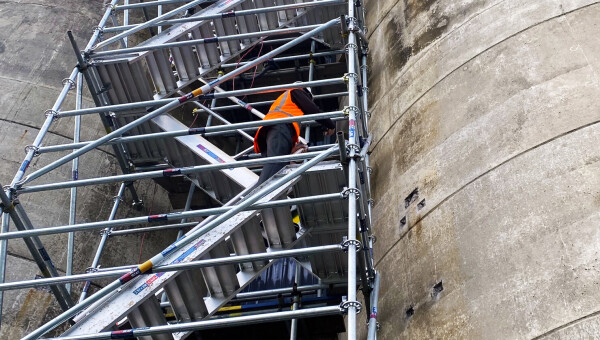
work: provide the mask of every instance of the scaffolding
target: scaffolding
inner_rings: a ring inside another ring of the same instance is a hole
[[[202,331],[284,321],[289,339],[309,338],[309,333],[301,333],[298,320],[345,316],[348,339],[357,339],[357,316],[365,304],[368,339],[376,339],[379,274],[374,270],[370,187],[367,67],[368,43],[361,0],[194,0],[161,0],[133,3],[127,0],[112,0],[87,45],[81,50],[71,32],[67,32],[78,61],[52,108],[46,111],[46,119],[10,185],[0,191],[3,212],[0,239],[0,291],[48,286],[64,312],[23,338],[37,339],[68,322],[71,327],[59,339],[104,339],[125,338],[158,339],[208,338]],[[146,178],[159,182],[180,181],[189,185],[184,210],[137,217],[115,218],[127,190],[136,206],[143,204],[132,184]],[[99,269],[100,256],[109,239],[128,234],[180,230],[174,243],[144,263]],[[252,139],[257,127],[296,122],[306,129],[301,140],[309,146],[305,152],[267,158],[253,152]],[[18,198],[22,195],[70,188],[69,225],[35,228]],[[77,188],[87,186],[99,186],[113,183],[119,186],[108,220],[76,223]],[[323,113],[262,121],[268,107],[283,90],[310,88]],[[4,283],[8,240],[23,239],[44,278]],[[110,146],[123,174],[96,178],[79,178],[79,156],[101,146]],[[74,232],[101,230],[100,242],[87,272],[73,273]],[[66,276],[59,275],[39,237],[68,232]],[[42,145],[52,122],[63,117],[75,117],[73,144]],[[80,141],[81,116],[98,115],[108,134],[91,141]],[[276,267],[293,272],[293,281],[285,287],[261,286],[252,283]],[[71,181],[37,184],[33,182],[68,163],[73,168]],[[269,180],[254,188],[262,165],[276,162],[289,164]],[[318,119],[336,120],[337,134],[332,138],[319,135]],[[50,157],[64,151],[69,153],[28,174],[27,170],[34,157]],[[219,204],[215,207],[191,209],[195,192]],[[175,112],[195,115],[202,127],[191,127],[176,117]],[[96,107],[81,108],[84,82]],[[78,302],[72,300],[70,293],[74,282],[85,282]],[[92,294],[89,290],[90,282],[101,279],[115,279]],[[68,93],[75,90],[76,102],[72,111],[62,107]],[[300,278],[307,273],[316,282],[306,283]],[[357,296],[359,287],[364,296],[361,304]],[[8,231],[11,219],[17,230]],[[188,221],[202,216],[202,222]]]

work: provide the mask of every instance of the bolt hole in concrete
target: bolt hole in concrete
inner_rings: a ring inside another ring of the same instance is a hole
[[[435,297],[439,296],[440,293],[444,290],[443,286],[443,282],[441,281],[439,282],[433,286],[432,292],[432,296]]]
[[[405,314],[406,318],[409,318],[413,316],[414,314],[414,310],[413,306],[411,306],[406,310]]]
[[[418,203],[417,206],[417,210],[420,210],[424,208],[425,206],[425,199],[424,199]]]
[[[408,208],[408,206],[417,200],[419,196],[418,188],[415,188],[405,199],[405,208]]]
[[[405,215],[400,221],[400,228],[404,228],[402,227],[406,226],[406,222],[407,220]]]

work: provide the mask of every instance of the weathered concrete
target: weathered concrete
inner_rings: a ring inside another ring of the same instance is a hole
[[[600,7],[596,1],[527,1],[519,0],[467,1],[369,1],[367,5],[371,44],[370,100],[374,116],[371,128],[375,136],[373,151],[375,213],[378,241],[376,245],[377,268],[383,273],[380,314],[381,338],[569,338],[590,335],[598,328],[597,314],[600,303],[597,241],[600,200],[598,162],[600,155],[593,147],[600,136],[600,109],[598,71],[600,60],[599,23]],[[406,208],[405,197],[418,188],[418,198]],[[442,281],[444,290],[435,295],[433,286]],[[410,306],[415,310],[412,316],[405,315]],[[424,207],[416,207],[424,199]]]
[[[10,0],[0,2],[0,108],[0,184],[9,184],[24,158],[24,146],[32,143],[44,119],[44,111],[51,108],[62,87],[61,81],[69,75],[75,64],[74,54],[66,37],[66,30],[72,29],[79,44],[85,44],[91,35],[92,29],[99,21],[104,9],[102,0],[85,1],[71,0],[44,0],[28,1]],[[53,296],[45,290],[22,290],[5,293],[0,339],[16,339],[58,314],[59,310]],[[175,232],[159,234],[138,234],[109,240],[100,262],[103,267],[136,263],[138,259],[145,260],[174,241]],[[33,222],[36,228],[68,224],[69,190],[21,195],[20,200]],[[107,185],[93,188],[80,188],[78,192],[77,223],[108,219],[117,185]],[[131,209],[131,197],[127,194],[117,217],[148,214],[151,207],[154,213],[170,211],[170,205],[165,191],[150,180],[135,184],[139,195],[146,203],[145,211],[138,212]],[[10,240],[7,282],[34,278],[38,270],[23,242],[19,240]],[[80,166],[80,179],[121,173],[118,164],[106,150],[94,151],[81,157]],[[74,272],[81,273],[90,265],[100,238],[98,232],[76,233],[75,242]],[[41,238],[60,272],[65,273],[67,235],[54,235]],[[73,119],[62,119],[53,123],[43,145],[72,142]],[[105,133],[98,116],[85,116],[83,120],[81,139],[86,140],[97,138]],[[39,183],[70,180],[71,167],[69,163],[35,182]],[[29,171],[35,170],[65,154],[48,154],[34,159]],[[62,109],[74,109],[74,94],[70,93]],[[77,299],[82,285],[74,285],[73,294]],[[88,96],[83,104],[92,105]]]

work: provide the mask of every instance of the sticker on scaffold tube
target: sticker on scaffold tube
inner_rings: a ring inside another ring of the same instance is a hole
[[[168,264],[175,264],[180,263],[192,254],[196,250],[206,242],[204,238],[196,243],[182,254]],[[146,289],[150,287],[154,282],[164,274],[164,272],[160,272],[153,275],[149,278],[143,283],[141,285],[134,289],[133,294],[138,295]],[[167,250],[175,245],[173,244],[162,253],[168,253],[173,251],[171,250],[167,252]]]

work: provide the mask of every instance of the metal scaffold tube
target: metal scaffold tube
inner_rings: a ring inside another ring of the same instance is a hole
[[[247,197],[239,204],[233,207],[228,211],[209,221],[204,224],[202,223],[183,237],[171,245],[167,250],[156,255],[127,274],[109,284],[79,304],[61,314],[31,333],[24,337],[23,340],[30,340],[38,338],[57,326],[70,319],[79,312],[101,299],[108,294],[140,275],[150,271],[163,260],[166,255],[175,251],[189,244],[194,240],[210,231],[223,222],[257,202],[277,188],[298,176],[324,159],[337,151],[337,147],[333,147],[325,151],[318,156],[303,164],[293,171],[261,188],[258,191]]]
[[[74,243],[74,233],[69,233],[68,237],[66,271],[66,275],[72,275]],[[75,224],[76,220],[77,187],[72,187],[70,194],[69,221],[70,225]],[[81,109],[82,103],[83,76],[80,72],[77,76],[76,87],[76,103],[75,107],[77,109]],[[80,140],[81,120],[81,116],[75,117],[73,143],[78,143]],[[78,179],[79,171],[79,158],[74,158],[72,165],[72,180],[75,181]],[[65,287],[70,294],[71,291],[71,285],[69,284]]]
[[[244,255],[229,256],[229,257],[193,261],[185,263],[164,265],[160,265],[153,268],[152,272],[171,272],[185,270],[191,270],[229,264],[236,264],[253,261],[266,260],[270,260],[328,253],[342,252],[345,249],[340,245],[327,245],[323,246],[309,247],[297,249],[272,251],[265,253],[259,253]],[[137,266],[128,266],[127,268],[121,269],[106,269],[102,271],[74,275],[14,282],[0,284],[0,292],[11,290],[21,289],[76,282],[80,282],[95,279],[111,278],[118,277],[129,272]],[[247,293],[239,293],[239,297],[253,297],[254,295]],[[327,288],[327,285],[321,286],[318,288]],[[277,293],[282,293],[278,290]]]
[[[169,103],[119,128],[78,150],[32,173],[20,182],[21,185],[35,179],[85,153],[101,145],[114,138],[119,136],[153,118],[170,111],[191,99],[198,96],[209,92],[216,86],[240,74],[245,72],[256,65],[270,59],[318,33],[334,25],[340,21],[336,18],[273,50],[256,59],[251,63],[234,70],[215,80],[177,99],[174,99]]]
[[[54,277],[58,276],[54,267],[44,248],[37,238],[38,243],[33,241],[37,239],[25,238],[23,240],[25,243],[40,271],[44,277]],[[25,223],[17,211],[19,205],[18,202],[12,201],[4,191],[5,190],[0,190],[0,201],[2,210],[11,218],[18,230],[26,230],[27,228]],[[69,295],[66,291],[64,285],[52,285],[50,288],[60,306],[64,311],[68,311],[73,305]]]
[[[288,320],[298,318],[303,318],[333,315],[340,315],[342,312],[339,306],[328,306],[326,307],[319,307],[283,312],[277,312],[264,314],[244,316],[203,321],[181,323],[170,325],[150,327],[142,328],[83,335],[60,337],[62,338],[49,338],[59,340],[75,340],[94,339],[92,340],[121,338],[130,337],[139,337],[148,335],[208,329],[224,327],[231,327],[259,323],[263,323]]]
[[[81,179],[77,181],[73,181],[61,182],[24,187],[17,191],[20,194],[68,188],[119,182],[128,182],[143,179],[166,177],[170,177],[178,175],[185,175],[203,172],[268,164],[278,162],[289,162],[309,159],[320,154],[319,150],[305,153],[245,160],[228,163],[224,163],[204,165],[181,168],[172,168],[145,172],[104,177],[88,179]]]
[[[157,17],[146,22],[141,24],[136,25],[132,28],[126,31],[116,35],[101,42],[97,44],[94,48],[94,50],[97,50],[119,40],[129,36],[144,29],[151,27],[152,25],[161,21],[167,19],[188,9],[196,6],[207,1],[208,0],[195,0]],[[85,51],[88,51],[87,47]]]
[[[292,4],[275,6],[245,10],[233,11],[209,15],[195,15],[187,18],[183,18],[164,20],[153,24],[150,26],[171,25],[181,23],[194,22],[206,20],[243,16],[295,9],[329,6],[345,3],[343,0],[324,0],[320,1],[316,1]],[[104,29],[104,33],[108,33],[124,31],[135,27],[135,25],[126,25],[122,26],[112,27]],[[124,10],[130,8],[136,8],[149,3],[144,3],[142,4],[134,4],[127,6],[116,6],[114,10]],[[182,0],[174,0],[178,2]]]
[[[156,0],[158,1],[139,2],[141,3],[128,4],[128,2],[122,5],[118,5],[113,8],[116,11],[135,9],[139,9],[147,7],[151,7],[172,4],[188,2],[191,0]],[[131,26],[134,27],[136,26]]]
[[[78,110],[72,110],[62,111],[58,113],[58,118],[68,117],[80,115],[85,115],[109,112],[113,112],[117,113],[121,111],[144,108],[144,109],[169,103],[172,99],[158,99],[160,100],[143,101],[132,103],[111,105],[98,107],[89,108]],[[347,92],[338,92],[330,94],[316,95],[315,94],[314,99],[322,99],[334,97],[338,97],[347,95]],[[240,105],[236,103],[236,105],[215,107],[213,111],[222,111],[240,107]],[[271,101],[265,101],[253,103],[243,103],[246,105],[252,106],[269,105],[273,103],[272,99]],[[291,84],[290,87],[295,87],[303,84]]]
[[[243,130],[255,130],[262,126],[267,126],[285,123],[298,122],[308,124],[313,123],[319,119],[333,119],[346,117],[343,111],[334,111],[325,113],[296,117],[282,118],[265,121],[259,121],[240,123],[222,125],[196,128],[190,128],[183,130],[170,131],[124,137],[120,137],[107,141],[102,145],[109,145],[147,140],[177,137],[197,134],[208,137],[212,137],[229,133],[235,131],[245,133],[252,140],[254,139]],[[65,144],[47,147],[44,152],[49,152],[64,151],[82,148],[94,142],[81,142],[77,143]],[[204,109],[203,105],[196,103]]]
[[[93,260],[91,265],[88,269],[93,272],[97,270],[99,263],[100,258],[107,240],[113,228],[105,228],[102,232],[100,242],[98,246]],[[117,195],[114,198],[113,206],[109,216],[108,221],[111,221],[115,219],[117,211],[123,196],[126,186],[125,182],[120,185]],[[83,301],[87,297],[87,293],[91,284],[91,281],[86,281],[83,289],[79,299],[79,302]]]
[[[357,91],[357,78],[355,60],[355,55],[357,52],[356,40],[354,31],[355,27],[355,18],[354,13],[355,5],[354,0],[348,1],[348,42],[346,46],[347,52],[348,76],[348,83],[349,141],[348,150],[349,148],[348,187],[350,188],[348,200],[348,234],[347,239],[349,243],[348,250],[348,293],[347,297],[348,333],[347,331],[348,340],[356,340],[356,324],[358,302],[356,296],[356,269],[357,265],[356,260],[357,245],[356,234],[357,196],[358,192],[356,180],[357,167],[356,160],[356,154],[361,150],[356,150],[358,145],[358,134],[360,130],[357,130],[357,101],[356,97]]]
[[[367,340],[376,340],[377,337],[376,334],[378,326],[377,318],[378,312],[378,300],[380,285],[380,274],[381,273],[377,272],[374,279],[373,290],[371,294],[371,310],[369,316],[368,331],[368,335]]]
[[[223,36],[190,40],[179,42],[164,43],[157,45],[149,45],[111,50],[91,53],[91,57],[96,58],[142,52],[189,46],[212,43],[261,37],[268,37],[272,36],[306,32],[320,27],[320,25],[310,25],[306,26],[289,27],[272,30]]]
[[[100,229],[121,226],[126,226],[153,222],[170,221],[174,221],[183,218],[201,217],[217,215],[230,212],[238,206],[211,208],[181,212],[169,213],[120,219],[106,221],[83,223],[78,224],[17,231],[9,232],[0,235],[0,240],[56,234],[79,231]],[[342,193],[335,193],[321,195],[278,200],[243,207],[241,211],[252,210],[257,210],[275,207],[286,206],[290,206],[296,204],[321,202],[339,200],[343,198]]]

